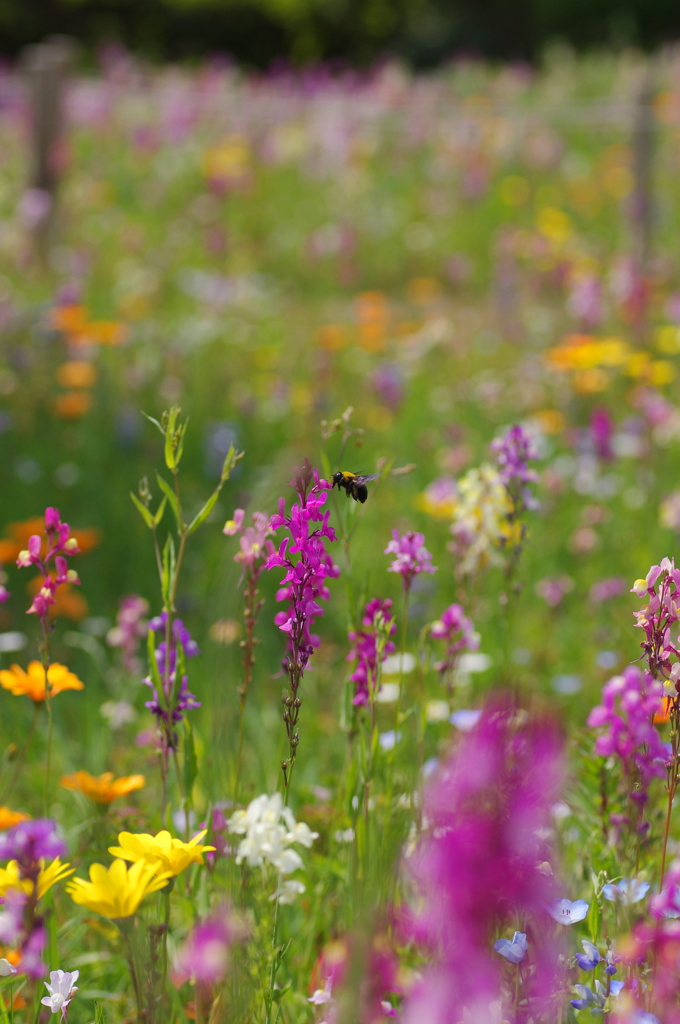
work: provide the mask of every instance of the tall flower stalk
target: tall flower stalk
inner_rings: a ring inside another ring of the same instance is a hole
[[[44,788],[44,814],[48,813],[50,787],[53,722],[51,702],[52,690],[50,675],[50,634],[53,628],[51,612],[56,604],[58,590],[65,583],[80,584],[77,573],[68,567],[67,556],[79,553],[80,549],[76,538],[71,536],[69,525],[61,522],[59,510],[49,506],[45,511],[45,526],[46,542],[39,534],[32,535],[29,539],[27,549],[20,552],[16,562],[19,567],[37,567],[42,575],[41,585],[26,613],[38,615],[41,626],[41,638],[39,645],[41,661],[45,675],[45,704],[48,721],[47,754]]]
[[[159,736],[162,753],[160,760],[162,781],[161,817],[165,820],[167,812],[167,778],[170,751],[175,763],[180,793],[184,787],[185,816],[188,822],[195,771],[195,758],[190,729],[186,729],[184,757],[184,776],[180,773],[174,729],[182,720],[185,709],[196,705],[195,697],[189,693],[184,668],[185,644],[176,640],[184,629],[180,620],[175,619],[175,603],[187,540],[208,518],[216,503],[221,490],[243,453],[237,454],[232,444],[225,458],[218,485],[190,522],[185,519],[179,481],[179,468],[183,452],[187,421],[180,422],[180,407],[175,406],[163,413],[160,422],[147,416],[164,438],[164,458],[173,478],[172,486],[157,472],[157,481],[163,496],[155,514],[150,511],[151,496],[146,479],[141,482],[138,496],[131,493],[132,500],[152,533],[160,584],[162,604],[161,622],[164,640],[156,651],[153,627],[148,633],[149,683],[156,694],[151,708],[159,723]],[[177,547],[170,531],[161,550],[158,529],[168,504],[172,511],[178,542]],[[176,625],[179,621],[179,635]]]
[[[288,677],[288,687],[282,698],[284,707],[283,717],[288,743],[288,756],[281,763],[287,797],[300,739],[298,725],[302,700],[300,688],[309,660],[320,643],[319,637],[311,632],[314,621],[324,613],[319,600],[328,600],[330,593],[326,581],[339,575],[339,569],[326,550],[326,542],[334,542],[337,534],[329,524],[329,510],[324,510],[329,485],[306,458],[290,483],[299,499],[292,504],[289,516],[285,512],[285,498],[280,499],[278,512],[271,517],[270,526],[274,533],[282,529],[288,531],[277,550],[270,555],[263,567],[268,570],[283,568],[285,572],[276,600],[289,602],[288,609],[277,614],[274,621],[288,638],[283,667]]]
[[[237,802],[241,770],[246,699],[252,682],[255,660],[255,649],[258,641],[255,635],[255,629],[263,601],[259,599],[258,584],[267,558],[274,554],[274,546],[270,538],[269,515],[261,512],[252,513],[253,526],[244,528],[244,509],[236,509],[233,518],[226,523],[222,532],[229,537],[240,533],[239,550],[233,559],[242,566],[242,578],[244,585],[244,620],[245,636],[241,643],[243,659],[243,678],[237,690],[239,713],[238,739],[234,783],[234,802]]]

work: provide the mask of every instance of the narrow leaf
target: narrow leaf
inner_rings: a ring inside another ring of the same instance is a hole
[[[154,522],[153,516],[149,510],[134,493],[130,491],[131,498],[134,504],[142,516],[146,524],[149,528],[153,528]]]
[[[181,533],[184,526],[180,516],[179,506],[176,495],[170,486],[161,475],[157,473],[157,479],[160,487],[167,499],[173,511],[175,518],[178,530]]]
[[[192,727],[189,721],[185,718],[184,723],[184,776],[185,798],[185,808],[190,809],[193,803],[192,796],[194,784],[197,776],[197,761]]]
[[[160,523],[162,519],[165,509],[167,502],[167,498],[168,497],[164,496],[153,518],[153,524],[157,527]]]
[[[192,521],[187,530],[188,535],[192,534],[208,517],[212,511],[217,501],[222,485],[220,484],[206,502],[202,508]]]

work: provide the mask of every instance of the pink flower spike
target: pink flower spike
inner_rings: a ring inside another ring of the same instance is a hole
[[[33,563],[39,559],[41,548],[41,537],[38,535],[33,535],[29,538],[28,545],[28,549],[31,560]]]
[[[45,526],[48,534],[54,532],[60,528],[61,524],[59,508],[47,507],[45,511]]]

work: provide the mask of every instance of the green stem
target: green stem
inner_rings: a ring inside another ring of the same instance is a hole
[[[50,696],[47,692],[45,702],[48,719],[47,750],[46,771],[44,793],[44,816],[48,818],[49,812],[49,797],[51,770],[52,736],[53,736],[53,719]]]
[[[18,779],[24,764],[33,735],[34,734],[42,702],[35,701],[34,704],[33,717],[24,743],[18,755],[15,763],[14,770],[8,784],[2,792],[0,796],[0,802],[4,804],[12,791]]]

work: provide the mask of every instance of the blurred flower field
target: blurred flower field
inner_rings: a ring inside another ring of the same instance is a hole
[[[673,563],[680,526],[680,54],[576,57],[555,48],[540,71],[464,60],[419,78],[388,62],[367,74],[319,69],[249,77],[219,60],[191,70],[151,68],[114,49],[68,86],[58,199],[29,187],[28,106],[19,74],[0,73],[0,454],[4,468],[0,560],[0,1021],[141,1022],[369,1023],[393,1016],[410,1024],[559,1024],[598,1017],[621,1024],[680,1022],[680,827],[675,799],[680,773],[680,572]]]

